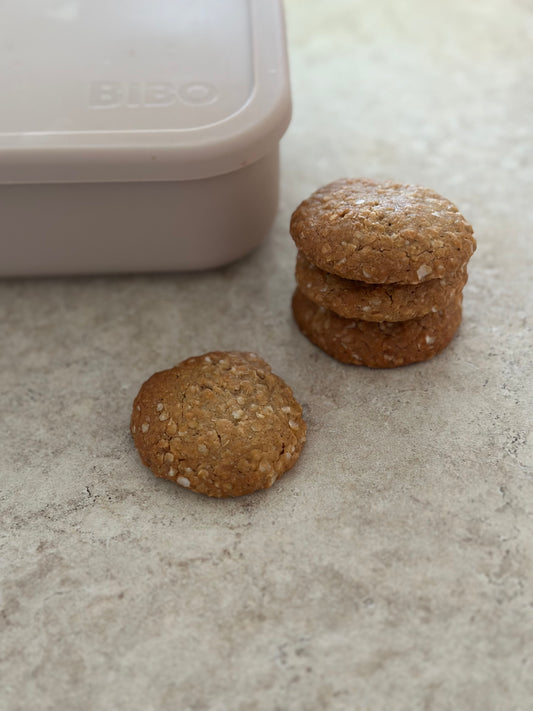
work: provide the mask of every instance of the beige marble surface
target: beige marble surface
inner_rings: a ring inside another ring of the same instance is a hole
[[[0,708],[4,711],[92,709],[126,711],[340,711],[528,711],[533,705],[533,539],[532,330],[533,224],[533,5],[531,0],[430,1],[290,0],[286,1],[294,98],[294,118],[282,145],[282,201],[272,235],[262,248],[238,264],[207,274],[0,282],[0,447],[1,525]],[[366,175],[426,184],[454,200],[474,225],[479,244],[465,293],[464,322],[456,339],[441,356],[425,364],[386,372],[341,366],[300,336],[289,313],[295,251],[286,231],[292,208],[316,186],[343,175]],[[237,500],[211,501],[154,478],[139,462],[127,430],[131,401],[145,377],[188,356],[212,349],[257,349],[292,386],[309,420],[308,443],[297,467],[269,491]]]

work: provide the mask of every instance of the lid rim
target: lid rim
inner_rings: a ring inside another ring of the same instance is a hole
[[[232,172],[255,162],[277,147],[289,125],[292,114],[292,106],[290,101],[283,106],[284,113],[272,112],[271,124],[259,139],[254,135],[254,124],[247,131],[225,137],[224,139],[204,143],[202,158],[198,153],[198,145],[186,147],[168,142],[158,146],[133,144],[113,147],[93,145],[75,147],[51,147],[43,146],[37,149],[33,146],[15,149],[0,150],[0,185],[73,182],[136,182],[140,180],[155,182],[203,179]],[[243,137],[247,138],[249,133],[255,139],[243,148]],[[240,144],[239,151],[234,150],[237,139]]]

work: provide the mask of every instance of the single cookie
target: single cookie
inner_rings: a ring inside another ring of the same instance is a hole
[[[131,432],[142,460],[157,476],[169,479],[197,492],[216,497],[240,496],[270,486],[297,461],[305,441],[306,425],[302,418],[302,410],[288,386],[272,372],[269,365],[256,354],[236,352],[214,352],[185,360],[176,367],[156,373],[144,383],[135,399],[131,421]]]
[[[295,274],[299,290],[312,301],[346,318],[353,318],[368,321],[385,321],[394,322],[418,318],[428,313],[445,309],[448,303],[454,302],[466,283],[467,279],[466,264],[458,272],[440,279],[432,279],[420,284],[370,284],[346,279],[324,271],[310,263],[301,252],[298,251]]]
[[[385,322],[378,323],[344,318],[314,303],[296,289],[293,296],[292,306],[295,319],[302,333],[312,342],[334,358],[344,363],[363,365],[374,368],[390,368],[427,360],[439,353],[452,339],[461,321],[461,295],[446,310],[428,314],[420,318],[395,323]]]
[[[348,279],[377,284],[390,283],[416,283],[458,272],[468,261],[476,247],[472,228],[452,203],[435,192],[424,187],[387,182],[379,183],[369,179],[341,179],[319,189],[299,205],[291,219],[290,232],[297,246],[310,262],[322,269]]]

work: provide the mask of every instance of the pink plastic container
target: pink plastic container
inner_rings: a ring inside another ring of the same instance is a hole
[[[211,268],[239,258],[259,244],[267,234],[277,211],[279,142],[290,121],[291,107],[286,45],[281,0],[150,0],[62,2],[55,0],[5,0],[0,27],[0,275],[18,275],[186,270]]]

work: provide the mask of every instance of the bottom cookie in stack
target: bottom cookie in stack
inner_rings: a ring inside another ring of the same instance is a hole
[[[462,315],[462,297],[461,293],[443,309],[433,311],[421,317],[400,321],[367,321],[342,317],[330,310],[311,301],[297,288],[294,293],[292,303],[293,314],[299,328],[308,339],[331,356],[341,362],[375,368],[391,368],[428,360],[439,353],[450,343],[460,324]]]

